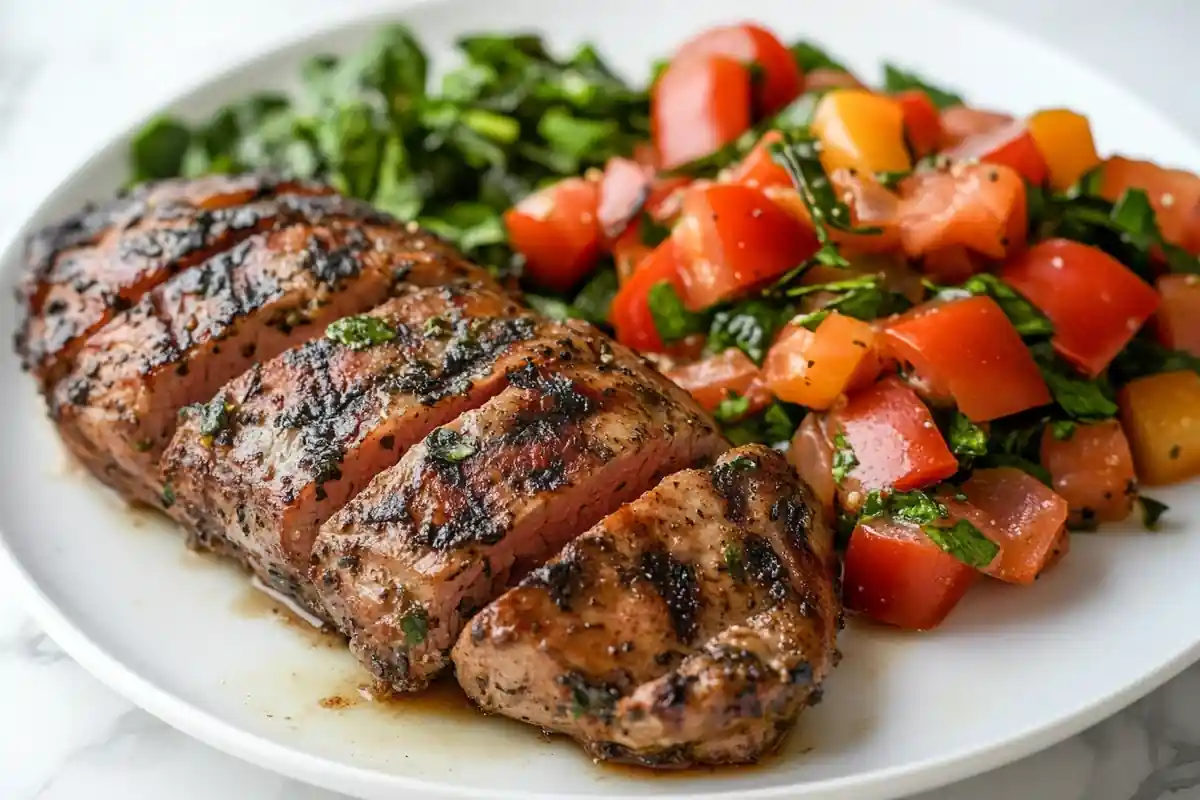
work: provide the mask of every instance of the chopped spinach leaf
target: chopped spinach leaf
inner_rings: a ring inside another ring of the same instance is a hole
[[[817,69],[830,69],[845,72],[849,71],[842,63],[834,59],[821,47],[810,41],[800,40],[790,45],[790,50],[797,64],[805,74]]]
[[[1051,423],[1050,427],[1053,438],[1059,441],[1069,441],[1074,435],[1078,426],[1076,422],[1071,420],[1059,420]]]
[[[940,291],[938,295],[946,299],[961,297],[965,293],[978,296],[988,296],[995,300],[1022,337],[1029,338],[1050,337],[1054,332],[1053,325],[1035,306],[1019,294],[1008,284],[995,275],[988,273],[980,273],[969,278],[960,286]]]
[[[689,311],[685,306],[671,283],[665,280],[653,285],[648,292],[647,302],[657,331],[664,343],[675,342],[689,335],[705,330],[706,320],[704,315]]]
[[[191,130],[181,122],[168,116],[159,116],[149,122],[134,138],[131,144],[131,160],[134,182],[139,181],[172,177],[180,174],[192,139]]]
[[[925,533],[940,549],[969,566],[980,569],[991,563],[999,553],[999,546],[983,535],[981,531],[966,519],[960,519],[949,526],[927,525],[922,528]]]
[[[1109,370],[1110,379],[1118,386],[1123,385],[1134,379],[1164,372],[1190,370],[1200,373],[1200,359],[1185,351],[1165,348],[1145,332],[1133,339],[1116,357],[1111,364]]]
[[[953,106],[965,104],[963,98],[957,94],[941,88],[934,86],[912,72],[901,69],[891,64],[884,63],[884,90],[890,93],[914,89],[924,91],[937,108],[942,109]]]
[[[988,434],[984,428],[973,422],[959,411],[955,411],[949,427],[947,439],[951,451],[957,455],[966,456],[983,456],[987,454]]]
[[[736,446],[753,443],[774,445],[789,441],[799,424],[801,413],[792,411],[782,403],[775,402],[763,411],[730,425],[723,425],[722,429],[727,439]]]
[[[747,576],[745,563],[744,550],[740,543],[736,543],[730,542],[725,544],[723,551],[723,555],[726,567],[732,579],[737,583],[741,584],[746,582]]]
[[[1101,378],[1089,379],[1080,377],[1056,355],[1047,342],[1035,344],[1030,348],[1056,403],[1069,418],[1084,421],[1095,421],[1113,417],[1119,410],[1112,397],[1113,393],[1107,381]]]
[[[834,438],[834,449],[832,461],[832,472],[835,483],[840,486],[848,474],[860,464],[849,442],[845,436],[844,432],[839,431]]]
[[[1154,531],[1158,529],[1160,520],[1163,514],[1169,510],[1169,506],[1148,496],[1142,495],[1138,498],[1141,505],[1144,528]]]
[[[608,322],[610,307],[618,289],[618,282],[615,270],[611,268],[601,268],[594,273],[577,293],[572,304],[576,316],[597,325],[602,325]]]
[[[759,300],[748,300],[716,312],[709,330],[707,342],[707,351],[716,354],[733,347],[741,350],[755,362],[761,364],[770,345],[780,327],[791,314],[791,308]]]
[[[719,423],[723,425],[736,422],[746,416],[749,410],[749,397],[739,395],[735,392],[731,392],[729,396],[722,399],[713,412],[713,418]]]
[[[922,525],[928,525],[948,517],[947,507],[924,492],[917,490],[906,492],[881,492],[876,490],[868,493],[861,512],[861,517],[868,518],[885,516]]]
[[[326,337],[353,350],[361,350],[393,340],[396,336],[396,331],[381,318],[367,315],[356,315],[337,320],[329,325],[326,330]]]

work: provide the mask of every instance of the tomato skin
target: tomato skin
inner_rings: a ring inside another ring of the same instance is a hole
[[[1049,109],[1032,114],[1027,123],[1027,127],[1047,165],[1049,186],[1054,190],[1061,192],[1066,190],[1088,171],[1100,163],[1088,119],[1084,116],[1065,109]]]
[[[650,253],[636,269],[633,274],[620,288],[613,300],[610,310],[610,319],[618,341],[640,352],[663,352],[667,349],[658,332],[648,302],[649,290],[660,281],[668,281],[679,291],[681,283],[678,273],[679,268],[675,248],[672,240],[668,238]]]
[[[664,372],[668,378],[690,393],[702,407],[709,411],[715,410],[722,401],[734,395],[746,397],[749,402],[747,413],[752,414],[765,408],[773,400],[759,368],[744,352],[736,348],[730,348],[721,353],[693,363],[673,368]]]
[[[961,247],[991,259],[1002,259],[1023,246],[1028,225],[1025,184],[1015,171],[1005,166],[958,163],[947,169],[919,171],[900,184],[899,228],[902,246],[908,257],[917,258]]]
[[[1160,277],[1157,282],[1161,303],[1155,321],[1157,338],[1166,347],[1186,352],[1200,358],[1200,276],[1181,274],[1168,274]]]
[[[1158,224],[1166,241],[1183,247],[1194,254],[1200,254],[1200,177],[1184,170],[1164,168],[1152,162],[1129,159],[1117,156],[1103,162],[1100,194],[1113,202],[1128,188],[1143,189],[1156,213]]]
[[[596,183],[582,178],[567,178],[527,197],[506,212],[504,218],[512,247],[526,258],[526,274],[538,285],[560,292],[568,291],[581,281],[591,270],[600,254],[601,236],[597,220],[600,192]]]
[[[979,576],[977,571],[939,549],[917,526],[882,518],[861,520],[852,534],[844,558],[843,594],[846,607],[882,622],[906,629],[926,630],[938,627]]]
[[[678,61],[715,56],[729,57],[745,65],[757,64],[764,74],[754,87],[754,107],[758,116],[767,116],[781,109],[799,95],[803,84],[804,76],[788,48],[771,32],[757,25],[743,24],[713,28],[686,42],[677,52],[674,60]]]
[[[752,187],[735,184],[716,184],[688,191],[684,199],[682,214],[671,235],[681,262],[681,299],[690,310],[698,311],[743,294],[782,274],[811,256],[818,246],[815,233],[784,211],[761,191]]]
[[[958,106],[942,110],[940,116],[942,131],[941,149],[949,149],[971,136],[989,132],[1012,122],[1013,117],[1008,114]]]
[[[652,89],[651,110],[654,143],[664,169],[671,169],[708,154],[731,142],[751,126],[751,79],[749,69],[737,60],[725,57],[712,56],[706,58],[676,59],[666,70]]]
[[[894,99],[868,91],[855,89],[832,90],[820,100],[814,113],[811,129],[822,145],[820,160],[827,174],[839,169],[854,169],[864,173],[901,172],[911,170],[911,161],[904,139],[904,118],[901,105]]]
[[[921,158],[937,150],[943,138],[942,122],[938,110],[925,92],[920,90],[907,90],[893,95],[901,107],[907,139],[915,157]]]
[[[1000,547],[997,557],[980,571],[1006,582],[1026,584],[1034,581],[1050,559],[1059,540],[1068,516],[1068,502],[1025,471],[1011,467],[976,470],[960,489],[967,498],[966,504],[950,498],[943,499],[953,516],[966,516],[986,536]],[[972,509],[964,514],[964,507]]]
[[[1159,294],[1124,265],[1098,248],[1063,239],[1051,239],[1039,243],[1001,268],[1001,277],[1045,314],[1054,325],[1055,333],[1052,342],[1057,352],[1091,378],[1099,375],[1159,306]]]
[[[988,297],[979,296],[938,303],[928,303],[902,315],[886,327],[884,336],[887,350],[900,361],[910,363],[935,394],[951,394],[962,413],[975,422],[984,422],[1050,403],[1051,395],[1042,376],[1027,347],[995,301]]]
[[[882,365],[875,347],[876,334],[871,324],[833,312],[820,323],[815,331],[793,325],[787,326],[771,348],[764,363],[764,377],[772,392],[780,399],[818,410],[829,409],[842,394],[868,384],[879,375]]]
[[[1046,161],[1024,122],[1015,121],[993,130],[968,136],[944,154],[952,160],[968,161],[974,159],[982,162],[1001,165],[1011,168],[1029,182],[1039,187],[1046,181],[1048,170]]]
[[[788,172],[771,158],[770,149],[771,145],[782,141],[782,133],[774,130],[767,132],[741,162],[732,168],[728,177],[729,182],[764,188],[777,186],[791,188],[794,184]]]
[[[1129,442],[1119,422],[1115,419],[1091,424],[1077,424],[1071,436],[1065,440],[1057,439],[1049,427],[1044,432],[1041,444],[1041,463],[1051,473],[1053,489],[1068,503],[1071,520],[1076,523],[1122,521],[1130,515],[1137,495],[1137,483]]]
[[[1196,424],[1200,400],[1200,374],[1189,370],[1156,374],[1133,380],[1124,387],[1118,397],[1123,427],[1128,437],[1140,481],[1147,485],[1163,485],[1177,482],[1200,474],[1200,425]]]
[[[833,447],[825,427],[826,415],[811,412],[805,416],[793,437],[786,456],[799,475],[812,489],[824,512],[826,519],[833,520],[837,489],[832,473]]]
[[[854,394],[834,414],[836,425],[854,452],[858,465],[849,473],[865,491],[891,489],[906,491],[929,485],[949,477],[958,470],[958,463],[936,426],[929,410],[913,391],[894,378],[888,378]]]
[[[637,216],[646,204],[650,195],[653,174],[645,167],[630,159],[615,157],[607,162],[600,184],[597,219],[605,239],[611,241],[617,239]]]

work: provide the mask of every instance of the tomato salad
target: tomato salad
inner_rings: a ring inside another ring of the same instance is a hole
[[[363,60],[323,59],[309,67],[309,106],[255,97],[197,128],[158,119],[133,144],[138,178],[268,166],[323,178],[406,219],[417,219],[521,284],[530,302],[546,314],[588,318],[650,358],[713,413],[731,440],[783,446],[840,531],[846,606],[879,621],[917,630],[938,626],[981,574],[1014,584],[1031,583],[1068,553],[1071,533],[1126,519],[1138,509],[1150,529],[1166,509],[1141,491],[1200,473],[1200,176],[1096,150],[1087,117],[1067,109],[1043,109],[1023,118],[977,107],[903,69],[885,64],[883,85],[873,87],[811,42],[786,45],[771,31],[747,23],[714,28],[687,41],[658,66],[647,90],[631,89],[588,47],[556,60],[534,36],[475,36],[460,42],[468,63],[447,75],[439,95],[426,89],[424,56],[411,33],[390,28]]]

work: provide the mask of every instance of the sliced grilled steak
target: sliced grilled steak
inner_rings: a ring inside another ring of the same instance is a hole
[[[566,546],[562,553],[478,614],[454,647],[453,658],[461,686],[481,707],[575,737],[596,758],[632,761],[653,767],[752,761],[775,747],[805,705],[818,699],[821,683],[834,662],[836,633],[840,623],[831,535],[811,494],[776,451],[752,445],[725,453],[710,470],[679,472]]]
[[[333,191],[323,185],[280,180],[271,176],[254,174],[235,177],[217,176],[191,181],[175,180],[145,185],[100,207],[91,206],[34,234],[27,243],[28,272],[17,293],[25,315],[15,340],[25,367],[35,373],[44,391],[66,372],[87,336],[177,272],[198,263],[257,232],[287,221],[322,218],[342,212],[340,201],[311,201],[313,195],[328,195]]]
[[[430,434],[323,526],[314,549],[313,579],[333,620],[350,639],[351,649],[374,674],[402,692],[420,689],[447,664],[450,647],[473,613],[579,533],[671,472],[709,460],[727,447],[706,416],[688,396],[626,350],[597,334],[563,346],[554,365],[545,365],[535,358],[507,376],[512,386],[480,407]]]
[[[389,340],[357,350],[323,337],[288,351],[228,384],[209,405],[190,408],[164,458],[165,476],[178,497],[174,515],[186,519],[205,545],[227,536],[267,583],[322,613],[307,574],[317,528],[382,470],[395,464],[407,449],[435,428],[482,404],[507,386],[506,373],[531,356],[548,365],[556,361],[562,343],[579,337],[572,328],[537,317],[500,292],[449,287],[408,292],[357,320],[379,319]]]
[[[320,223],[302,223],[257,234],[164,282],[91,336],[77,357],[75,367],[54,386],[50,409],[69,447],[99,478],[131,499],[170,506],[174,500],[159,478],[158,459],[176,428],[177,412],[188,404],[209,400],[221,386],[256,363],[323,332],[327,322],[374,307],[399,287],[438,285],[464,279],[495,286],[485,272],[466,263],[441,241],[406,227],[363,206],[336,198],[313,198],[341,206],[348,216]]]

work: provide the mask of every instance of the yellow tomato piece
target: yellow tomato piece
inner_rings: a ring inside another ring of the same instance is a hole
[[[867,174],[910,171],[912,165],[904,136],[904,117],[901,105],[892,98],[859,89],[844,89],[828,92],[817,105],[811,128],[823,147],[819,158],[828,175],[839,169],[855,169]]]
[[[1148,376],[1132,381],[1123,388],[1119,400],[1123,425],[1129,439],[1140,482],[1149,485],[1159,485],[1177,482],[1200,474],[1200,374],[1190,371],[1178,371]]]
[[[882,367],[875,347],[876,335],[870,324],[834,312],[824,319],[814,332],[799,326],[788,326],[769,352],[764,365],[764,376],[770,389],[780,399],[818,410],[829,409],[841,394],[865,383],[876,377]]]
[[[1027,122],[1027,128],[1047,164],[1051,188],[1057,191],[1064,191],[1076,182],[1085,172],[1099,165],[1100,161],[1094,142],[1088,119],[1084,116],[1065,109],[1052,109],[1038,112],[1032,115]]]

